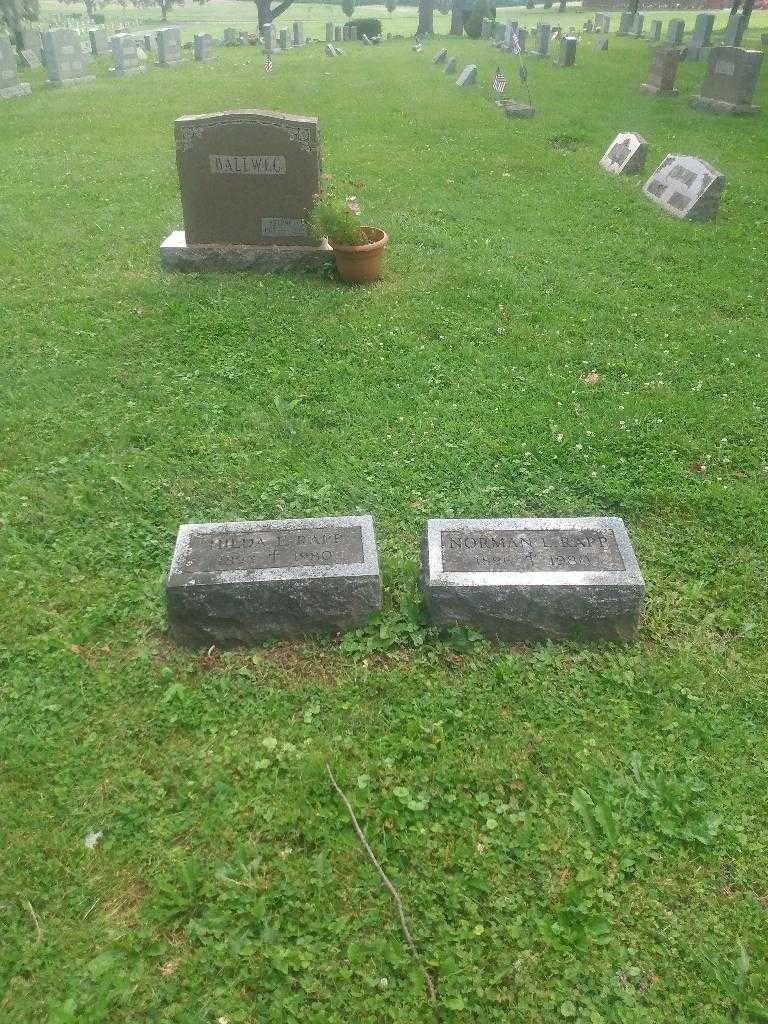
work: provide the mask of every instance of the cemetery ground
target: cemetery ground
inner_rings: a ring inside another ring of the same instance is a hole
[[[681,65],[678,98],[656,99],[637,93],[649,60],[645,44],[611,38],[607,54],[581,44],[574,69],[529,63],[535,119],[511,123],[489,100],[491,74],[501,64],[517,97],[516,60],[478,41],[448,42],[449,53],[479,64],[481,86],[460,91],[429,60],[439,41],[417,56],[404,41],[324,59],[321,45],[275,57],[275,73],[265,76],[259,49],[219,49],[211,63],[46,92],[42,71],[24,75],[39,87],[1,110],[3,401],[0,725],[2,878],[0,882],[0,1020],[19,1022],[426,1022],[434,1019],[393,911],[324,772],[329,761],[403,899],[417,945],[438,987],[440,1020],[460,1022],[748,1022],[768,1019],[765,656],[767,634],[765,119],[723,119],[686,107],[704,65]],[[358,291],[327,276],[163,275],[157,246],[181,222],[171,129],[176,115],[250,106],[320,116],[326,170],[392,238],[384,281]],[[501,647],[461,630],[439,640],[423,627],[414,591],[418,542],[427,516],[594,515],[624,517],[649,586],[641,637],[635,646]],[[166,639],[162,586],[179,522],[373,513],[387,588],[385,609],[370,627],[337,641],[286,643],[232,652],[185,653]],[[648,173],[670,152],[698,154],[728,177],[719,218],[705,225],[672,220],[641,195],[641,178],[617,179],[598,170],[598,158],[619,130],[639,131],[650,143]],[[764,75],[755,102],[768,104]]]

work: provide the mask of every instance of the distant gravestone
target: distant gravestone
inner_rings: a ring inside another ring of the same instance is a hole
[[[671,215],[681,219],[709,220],[716,215],[725,185],[725,177],[713,167],[704,161],[692,156],[669,154],[642,188],[644,193]]]
[[[226,27],[223,36],[224,46],[240,46],[241,44],[239,30],[232,27]]]
[[[451,75],[455,73],[457,69],[457,60],[454,56],[447,61],[444,71],[445,75]]]
[[[658,19],[651,20],[648,36],[648,41],[652,43],[656,43],[660,42],[662,36],[663,22]]]
[[[275,49],[276,35],[275,25],[269,23],[264,25],[262,29],[263,45],[264,51],[267,53],[273,53]]]
[[[85,62],[77,33],[69,29],[58,28],[46,31],[43,35],[43,51],[49,78],[44,84],[50,88],[69,86],[94,80],[94,76],[87,74]]]
[[[106,55],[110,53],[109,42],[105,28],[91,28],[88,33],[92,54],[97,57]]]
[[[526,47],[528,36],[528,31],[522,27],[519,28],[517,33],[518,39],[518,45],[520,54],[524,54],[526,51]]]
[[[733,46],[718,46],[710,50],[706,74],[698,95],[691,96],[688,103],[693,108],[728,114],[757,114],[761,108],[752,104],[753,95],[758,81],[763,60],[763,51],[745,49]]]
[[[559,53],[556,65],[563,68],[570,67],[575,64],[577,40],[574,36],[565,36],[560,41]]]
[[[327,22],[325,25],[325,42],[334,42],[334,27],[333,23]]]
[[[600,37],[594,42],[593,47],[594,50],[600,52],[604,52],[608,50],[608,45],[609,39],[608,34]]]
[[[723,35],[722,44],[730,46],[740,46],[749,21],[749,16],[741,12],[730,15]]]
[[[494,28],[494,41],[498,44],[503,43],[505,38],[506,32],[506,26],[498,21]]]
[[[533,117],[535,113],[534,108],[527,104],[521,103],[517,101],[509,100],[504,102],[505,117],[512,119],[525,119]]]
[[[599,162],[600,167],[612,174],[629,174],[641,172],[644,168],[648,150],[648,143],[642,136],[636,133],[621,133],[616,136],[609,148]]]
[[[350,42],[354,42],[358,41],[358,27],[354,25],[350,26]]]
[[[468,627],[488,636],[510,642],[576,639],[630,640],[636,636],[644,598],[645,584],[622,519],[592,517],[573,519],[429,519],[422,546],[420,583],[428,620],[437,628]]]
[[[342,28],[342,41],[345,42],[349,41],[350,35],[350,25],[347,23],[345,23]]]
[[[537,26],[534,35],[534,48],[529,55],[535,59],[543,59],[548,56],[551,31],[549,24],[541,23]]]
[[[126,34],[117,34],[110,39],[110,45],[112,54],[113,66],[109,70],[109,74],[116,77],[139,74],[145,72],[145,67],[139,63],[136,40],[133,36]]]
[[[157,31],[156,36],[157,60],[157,67],[165,68],[179,65],[182,61],[181,34],[179,28],[165,28]]]
[[[194,646],[228,646],[277,638],[295,638],[311,634],[344,632],[365,624],[370,615],[381,607],[382,587],[373,521],[370,515],[328,518],[224,523],[186,524],[180,528],[166,584],[166,598],[170,633],[177,641]]]
[[[21,60],[22,66],[28,69],[39,69],[42,65],[39,52],[34,50],[20,50],[19,55]]]
[[[337,24],[334,28],[334,42],[342,42],[342,27]]]
[[[8,100],[31,94],[31,89],[29,83],[18,81],[16,55],[7,38],[3,33],[0,37],[0,99]]]
[[[630,38],[641,38],[644,34],[644,16],[638,13],[635,16],[628,34]]]
[[[194,35],[193,43],[194,45],[194,60],[197,62],[207,61],[212,57],[214,48],[214,41],[212,35],[208,33],[200,33]]]
[[[472,64],[466,66],[459,75],[455,84],[459,87],[466,87],[475,84],[478,70],[477,65]]]
[[[174,231],[161,246],[161,260],[168,270],[247,269],[266,272],[285,269],[315,267],[328,261],[330,249],[326,242],[316,243],[307,236],[305,218],[315,196],[320,190],[320,147],[318,119],[262,110],[245,110],[180,117],[175,122],[176,157],[184,218],[184,231]]]
[[[435,55],[432,59],[432,64],[438,65],[444,63],[447,57],[448,52],[446,48],[441,48]]]
[[[619,36],[627,36],[631,31],[635,16],[632,12],[623,12],[620,17],[620,21],[619,28],[616,34]]]
[[[713,14],[703,13],[696,16],[692,37],[687,47],[686,59],[692,61],[699,61],[704,59],[708,56],[715,17]]]
[[[289,46],[288,31],[287,29],[281,29],[278,33],[278,45],[281,50],[287,50]]]
[[[671,19],[667,27],[666,43],[670,46],[677,47],[681,45],[683,41],[685,29],[685,21],[681,19]]]
[[[156,51],[156,38],[154,33],[145,33],[143,40],[143,48],[146,54],[151,53]]]
[[[641,84],[640,93],[664,96],[676,95],[675,80],[679,64],[683,60],[685,52],[684,48],[661,45],[651,48],[652,59],[650,68],[646,75],[646,81]]]
[[[28,22],[21,21],[15,35],[15,40],[18,51],[34,51],[39,57],[42,50],[42,38],[41,33],[35,26]]]
[[[604,14],[602,21],[602,31],[607,35],[610,31],[610,16],[605,16]]]
[[[293,28],[293,46],[298,47],[303,46],[305,41],[304,30],[304,24],[302,20],[293,21],[292,30]]]
[[[493,27],[493,21],[487,17],[483,17],[481,24],[481,39],[488,39],[492,37]]]

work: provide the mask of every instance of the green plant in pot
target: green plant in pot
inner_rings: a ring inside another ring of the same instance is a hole
[[[384,250],[388,242],[388,235],[382,229],[364,225],[361,220],[359,206],[354,196],[342,200],[332,188],[328,187],[315,196],[307,222],[308,233],[317,241],[327,239],[333,250],[337,269],[342,278],[349,282],[369,282],[377,280],[381,274]]]

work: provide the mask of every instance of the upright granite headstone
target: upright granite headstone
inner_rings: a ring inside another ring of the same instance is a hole
[[[16,48],[20,51],[32,51],[40,56],[42,49],[42,38],[41,33],[31,22],[21,21],[15,35]]]
[[[535,31],[534,38],[534,48],[529,55],[535,59],[543,59],[548,56],[551,30],[549,24],[539,23]]]
[[[643,186],[644,193],[671,215],[681,219],[709,220],[717,213],[726,178],[713,167],[704,161],[692,156],[669,154]]]
[[[105,29],[99,27],[89,29],[89,38],[92,54],[97,57],[106,55],[110,53],[110,49],[108,37]]]
[[[214,41],[212,35],[208,33],[200,33],[194,35],[193,43],[194,47],[194,60],[197,62],[207,61],[212,57],[214,48]]]
[[[641,38],[644,34],[644,16],[638,13],[635,16],[628,34],[630,38]]]
[[[274,270],[313,267],[329,262],[330,248],[326,242],[316,243],[307,236],[305,218],[320,187],[320,139],[317,119],[263,110],[245,110],[180,117],[175,122],[176,157],[184,216],[184,231],[174,231],[161,246],[161,259],[165,268],[178,270],[243,269],[268,272]]]
[[[341,42],[343,35],[342,26],[336,25],[334,28],[334,42]]]
[[[223,39],[225,46],[240,46],[241,44],[239,30],[232,27],[228,27],[224,29]]]
[[[658,19],[651,20],[648,36],[648,41],[652,43],[656,43],[660,42],[662,36],[663,22]]]
[[[661,45],[651,48],[652,61],[644,83],[640,87],[640,93],[665,96],[676,95],[675,80],[679,64],[684,58],[685,52],[684,48]]]
[[[728,114],[758,114],[760,108],[751,103],[759,77],[763,60],[763,51],[745,49],[734,46],[718,46],[710,50],[706,74],[698,95],[691,96],[688,103],[693,108]]]
[[[466,87],[475,84],[478,70],[477,65],[466,65],[458,77],[455,84],[460,87]]]
[[[350,42],[354,42],[358,41],[358,27],[354,25],[350,25]]]
[[[435,55],[432,59],[432,63],[436,65],[442,64],[446,60],[448,52],[446,48],[441,48]]]
[[[566,519],[429,519],[422,545],[421,587],[428,620],[439,628],[466,626],[507,642],[576,639],[632,640],[636,634],[645,592],[644,581],[622,519],[593,517]]]
[[[325,25],[325,42],[334,42],[334,24],[328,21]]]
[[[594,51],[604,52],[608,50],[609,35],[604,35],[595,40],[593,47]]]
[[[343,632],[364,625],[371,614],[381,607],[382,587],[373,521],[369,515],[324,518],[247,522],[187,524],[180,528],[165,588],[170,633],[177,641],[194,646],[228,646],[277,638],[294,638],[316,633]]]
[[[520,27],[517,32],[518,40],[519,54],[526,54],[526,48],[528,36],[528,31],[524,28]]]
[[[563,68],[570,67],[575,64],[577,40],[574,36],[565,36],[560,41],[559,53],[556,65]]]
[[[278,33],[278,45],[281,50],[287,50],[289,46],[288,29],[281,29]]]
[[[109,69],[109,74],[116,77],[139,74],[145,72],[145,67],[139,62],[137,50],[137,42],[133,36],[126,34],[117,34],[110,39],[110,44],[114,66]]]
[[[346,22],[342,27],[342,42],[348,42],[349,40],[350,25]]]
[[[709,13],[704,13],[697,15],[691,40],[687,47],[686,60],[699,61],[705,59],[709,52],[715,16]]]
[[[304,24],[302,20],[293,21],[292,30],[293,28],[293,46],[298,47],[303,46],[305,41],[304,34]]]
[[[506,34],[506,27],[502,22],[497,22],[494,27],[494,39],[495,43],[500,44],[504,42]]]
[[[621,12],[619,28],[616,34],[619,36],[627,36],[631,31],[635,16],[632,12],[625,12]]]
[[[156,34],[151,32],[144,34],[143,43],[143,50],[148,54],[156,51]]]
[[[740,46],[749,21],[749,15],[740,12],[735,14],[730,15],[725,29],[722,41],[722,45],[733,46]]]
[[[157,58],[157,67],[165,68],[179,65],[182,61],[181,34],[179,28],[165,28],[157,31],[156,36]]]
[[[604,14],[602,21],[602,31],[607,35],[610,31],[610,25],[611,21],[610,16],[605,16]]]
[[[59,87],[75,85],[81,82],[94,80],[94,76],[87,74],[79,38],[75,32],[69,29],[59,28],[43,32],[43,50],[45,62],[49,77],[45,83],[45,87]]]
[[[683,41],[685,29],[685,21],[681,19],[671,19],[667,27],[667,34],[666,41],[667,45],[674,47],[680,46]]]
[[[615,138],[608,149],[599,162],[600,167],[611,173],[618,174],[640,173],[644,168],[648,149],[648,143],[642,136],[636,133],[620,133]]]
[[[0,34],[0,99],[7,100],[31,94],[31,87],[28,83],[18,81],[16,55],[8,39],[4,34]]]
[[[274,53],[276,42],[276,30],[272,22],[264,25],[262,29],[263,46],[265,53]]]

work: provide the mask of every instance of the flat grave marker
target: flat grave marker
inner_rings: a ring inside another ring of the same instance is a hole
[[[708,163],[696,157],[685,155],[669,154],[643,186],[643,192],[669,214],[681,219],[710,220],[717,212],[726,181],[724,176]]]
[[[599,166],[610,173],[623,175],[641,172],[644,168],[648,150],[648,143],[642,136],[636,133],[619,133],[599,162]]]

